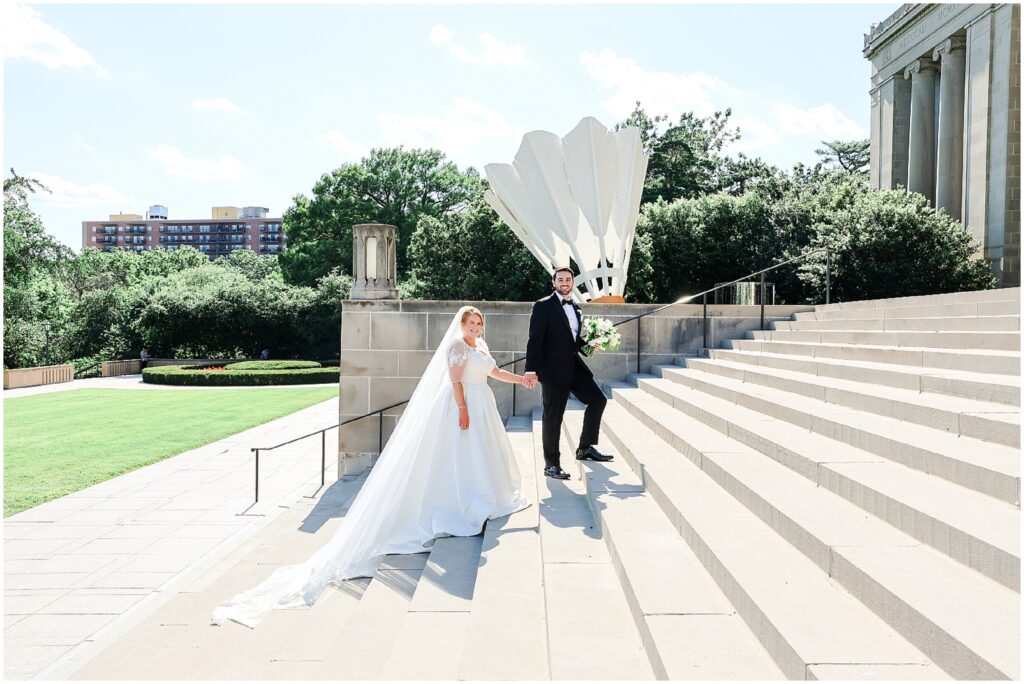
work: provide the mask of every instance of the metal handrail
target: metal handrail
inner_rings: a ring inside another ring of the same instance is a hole
[[[660,306],[650,311],[622,320],[612,325],[616,327],[637,320],[637,375],[640,373],[641,353],[640,319],[665,309],[701,297],[703,302],[703,344],[707,347],[707,295],[718,290],[760,275],[761,301],[760,327],[764,330],[765,306],[765,283],[764,274],[797,261],[822,252],[826,252],[826,304],[830,303],[831,257],[830,248],[826,247],[809,251],[785,261],[695,294],[686,296],[674,302]],[[391,405],[287,441],[271,447],[250,448],[255,454],[255,501],[258,502],[259,486],[259,456],[261,451],[270,451],[318,434],[321,434],[321,488],[325,485],[326,451],[326,432],[372,416],[379,416],[378,453],[383,450],[383,413],[408,403],[409,399]],[[502,368],[526,360],[524,355],[498,366]],[[516,384],[512,385],[512,415],[515,415],[516,399]]]
[[[83,374],[93,369],[101,366],[103,362],[97,362],[85,368],[78,370],[74,372],[73,377]]]

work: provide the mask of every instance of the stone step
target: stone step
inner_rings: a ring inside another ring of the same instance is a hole
[[[999,404],[889,387],[880,388],[870,383],[844,379],[823,377],[802,372],[744,365],[721,360],[688,359],[684,370],[661,365],[659,373],[663,377],[682,382],[685,374],[694,372],[718,375],[749,384],[782,390],[817,399],[826,403],[852,408],[930,427],[956,435],[971,437],[984,441],[1016,447],[1020,447],[1020,420],[1018,410]]]
[[[1012,315],[1020,315],[1020,301],[1008,301],[976,302],[949,304],[938,304],[918,306],[905,306],[881,308],[844,309],[817,310],[813,312],[802,312],[794,314],[794,320],[822,320],[884,318],[946,317]]]
[[[701,432],[714,431],[706,437],[714,445],[726,437],[789,468],[799,475],[832,492],[955,560],[1019,592],[1020,586],[1020,532],[1019,511],[1013,506],[829,438],[803,431],[784,421],[765,419],[764,415],[695,390],[672,391],[672,402],[662,407],[644,404],[650,412],[649,425],[663,438],[669,438],[678,425],[695,420],[702,426]],[[671,443],[682,452],[693,441],[688,433]],[[667,397],[651,396],[662,401]]]
[[[837,406],[789,392],[758,387],[717,376],[696,377],[691,374],[675,378],[686,381],[685,385],[666,379],[640,379],[643,388],[670,403],[686,403],[692,396],[687,390],[692,389],[797,426],[811,433],[824,436],[1015,505],[1019,505],[1020,485],[1020,469],[1019,450],[966,437],[958,437],[930,428],[862,411]]]
[[[476,577],[479,564],[482,539],[482,535],[471,537],[452,537],[437,539],[431,549],[402,626],[392,645],[391,652],[382,672],[382,678],[390,680],[425,679],[434,680],[453,680],[457,678],[463,650]]]
[[[1020,351],[1020,334],[1016,332],[931,332],[919,331],[887,332],[864,330],[820,331],[767,331],[748,331],[746,335],[748,339],[789,342],[804,342],[830,344],[885,346],[940,349]]]
[[[725,348],[746,351],[750,351],[877,363],[890,363],[904,365],[966,371],[985,374],[1020,375],[1020,354],[1016,352],[1006,352],[979,350],[960,351],[956,350],[912,349],[880,345],[821,344],[817,343],[742,339],[726,341]]]
[[[393,560],[393,566],[380,568],[329,649],[310,671],[297,667],[299,663],[287,663],[295,678],[355,680],[380,679],[391,650],[404,625],[410,604],[425,563],[427,553],[388,557]]]
[[[927,295],[841,302],[817,306],[815,310],[820,311],[885,308],[900,308],[920,306],[931,306],[945,304],[975,303],[986,302],[1021,302],[1019,286],[1018,288],[1007,288]]]
[[[526,509],[488,522],[485,527],[477,576],[458,676],[459,680],[525,680],[550,679],[550,675],[543,581],[543,564],[539,531],[539,503],[533,459],[533,440],[529,418],[515,418],[509,420],[509,437],[515,450],[522,479],[522,492],[533,504]]]
[[[639,631],[631,618],[630,610],[617,578],[609,553],[596,528],[583,481],[578,478],[564,481],[541,477],[537,483],[539,499],[542,503],[540,527],[551,678],[557,680],[650,680],[656,678]],[[534,468],[539,473],[544,465],[541,431],[541,416],[538,410],[534,424]],[[564,461],[574,461],[567,430],[560,439]],[[572,439],[574,443],[578,441],[576,432]]]
[[[710,358],[753,367],[771,368],[900,388],[917,392],[927,392],[1012,406],[1020,406],[1020,377],[988,374],[896,364],[821,358],[763,352],[751,352],[734,349],[711,349]]]
[[[772,330],[812,330],[907,331],[1020,331],[1020,317],[1015,315],[1003,316],[953,317],[878,318],[776,321],[769,324]]]
[[[1019,594],[980,575],[928,547],[914,543],[911,538],[832,493],[821,488],[781,464],[691,418],[684,417],[636,388],[615,390],[615,399],[665,442],[665,447],[678,458],[660,466],[677,477],[659,488],[671,497],[681,478],[697,479],[699,470],[796,549],[936,663],[956,678],[1015,678],[1019,670]],[[875,558],[888,558],[898,554],[900,564],[878,563]],[[610,433],[621,428],[612,418],[607,422]],[[658,470],[646,472],[648,481],[659,479]],[[624,428],[630,436],[639,430],[631,423]]]
[[[697,467],[665,443],[638,439],[639,429],[634,423],[621,430],[616,427],[614,409],[604,422],[607,433],[615,435],[617,448],[632,453],[624,460],[640,462],[643,481],[660,507],[787,678],[804,680],[815,676],[812,668],[821,663],[843,663],[863,668],[878,663],[901,663],[937,679],[946,678],[943,672],[926,656],[870,610]]]
[[[619,454],[615,461],[608,463],[576,462],[601,538],[606,546],[635,624],[642,635],[644,648],[657,678],[672,680],[699,679],[740,679],[755,680],[784,679],[783,675],[719,589],[693,552],[685,543],[629,466]],[[565,413],[564,427],[574,436],[582,429],[582,411],[570,410]],[[607,444],[608,435],[605,431],[601,442]]]

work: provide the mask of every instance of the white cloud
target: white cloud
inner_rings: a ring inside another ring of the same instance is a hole
[[[646,69],[631,59],[606,49],[598,53],[587,51],[580,54],[580,61],[597,84],[610,93],[609,97],[600,103],[615,119],[622,120],[631,113],[638,100],[649,115],[667,114],[672,121],[685,112],[693,112],[696,116],[705,117],[728,108],[732,109],[729,128],[740,128],[741,138],[728,146],[728,153],[743,152],[756,155],[774,146],[802,147],[812,151],[821,139],[846,139],[866,137],[868,132],[830,103],[808,108],[803,108],[782,102],[763,91],[737,88],[714,76],[701,72],[682,74]]]
[[[453,42],[455,35],[449,28],[439,24],[432,28],[430,38],[432,45],[446,45],[449,52],[463,63],[487,66],[498,65],[516,67],[526,65],[526,48],[519,44],[507,44],[487,32],[479,35],[478,39],[482,45],[482,50],[474,54],[462,44]]]
[[[85,140],[80,134],[77,133],[73,135],[73,142],[78,146],[84,150],[90,152],[96,151],[96,147]]]
[[[338,130],[331,130],[315,138],[315,142],[321,144],[328,146],[337,151],[342,153],[343,158],[355,161],[366,157],[369,153],[369,148],[350,139]]]
[[[49,203],[62,208],[79,207],[111,206],[124,203],[127,199],[125,195],[111,187],[100,183],[94,182],[83,185],[60,177],[38,172],[31,172],[25,175],[39,181],[51,191],[50,193],[43,191],[38,192],[33,195],[34,200]]]
[[[4,27],[3,55],[5,59],[27,59],[39,62],[51,69],[67,67],[75,68],[92,67],[99,75],[110,76],[105,70],[97,64],[90,53],[76,44],[65,34],[44,21],[41,14],[23,4],[5,3],[0,15]]]
[[[777,105],[775,113],[779,121],[781,131],[788,134],[812,134],[829,139],[839,139],[860,138],[868,135],[861,126],[846,116],[832,104],[828,103],[820,106],[807,109],[801,109],[790,105],[782,104]]]
[[[211,99],[197,99],[192,101],[193,109],[197,111],[213,110],[230,111],[238,111],[238,107],[228,99],[224,97],[218,97]]]
[[[431,31],[430,39],[432,44],[439,45],[447,43],[454,37],[454,33],[449,29],[442,25],[435,25]]]
[[[611,96],[601,104],[616,117],[625,118],[634,109],[636,101],[640,101],[647,112],[653,114],[669,113],[677,115],[685,111],[691,111],[700,116],[707,116],[715,112],[714,93],[725,88],[725,83],[705,73],[679,74],[646,70],[627,57],[620,56],[613,51],[606,49],[598,53],[586,51],[581,54],[579,59],[590,75],[601,86],[612,91]]]
[[[180,150],[171,146],[161,146],[146,150],[150,155],[162,163],[169,174],[193,181],[229,181],[238,180],[246,171],[242,162],[234,158],[222,155],[215,160],[194,159],[186,157]]]
[[[411,147],[434,147],[443,151],[451,158],[461,158],[469,155],[480,142],[488,138],[515,139],[517,144],[521,131],[510,124],[502,115],[467,97],[460,97],[450,106],[443,109],[440,116],[422,115],[404,115],[392,112],[380,114],[379,119],[387,144]]]

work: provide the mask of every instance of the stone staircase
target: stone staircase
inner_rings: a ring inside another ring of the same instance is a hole
[[[603,426],[604,442],[620,459],[583,467],[589,498],[656,674],[663,678],[770,678],[779,674],[791,679],[1019,679],[1020,671],[1019,289],[829,305],[710,351],[710,359],[688,358],[638,377],[631,384],[613,383]],[[583,415],[577,411],[568,417],[565,430],[578,435]],[[704,660],[720,647],[732,658],[714,665]],[[724,669],[745,661],[751,665],[739,673]]]
[[[578,679],[1017,679],[1020,675],[1019,289],[824,306],[695,358],[611,386],[601,443],[618,457],[612,463],[576,463],[570,456],[583,419],[578,405],[566,412],[562,465],[578,467],[578,476],[563,482],[541,477],[540,413],[509,419],[508,430],[532,507],[489,523],[478,537],[439,539],[428,553],[389,557],[377,576],[328,589],[312,608],[271,612],[254,631],[233,623],[213,628],[208,619],[217,602],[259,582],[278,566],[303,560],[332,536],[359,484],[347,478],[313,499],[302,499],[212,568],[113,637],[70,676],[76,679],[352,679],[509,680]]]
[[[351,483],[328,489],[319,500],[304,499],[206,573],[114,638],[70,675],[71,679],[222,680],[276,679],[385,680],[421,679],[438,680],[654,679],[654,673],[617,578],[609,550],[598,535],[582,481],[556,482],[536,478],[542,467],[538,416],[511,418],[508,428],[522,474],[524,490],[533,506],[487,524],[481,536],[438,539],[428,553],[388,557],[375,578],[328,588],[313,607],[270,612],[254,631],[230,622],[220,627],[209,626],[210,612],[219,601],[259,582],[278,566],[302,561],[331,537],[353,496]]]

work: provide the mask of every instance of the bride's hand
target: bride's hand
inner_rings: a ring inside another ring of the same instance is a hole
[[[469,429],[469,423],[468,408],[464,406],[459,408],[459,425],[460,429],[465,430]]]

